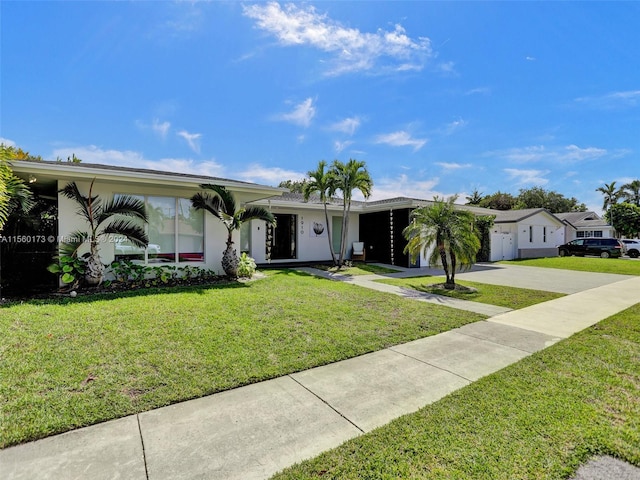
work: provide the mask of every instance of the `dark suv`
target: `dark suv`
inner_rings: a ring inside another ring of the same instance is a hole
[[[560,257],[572,255],[579,256],[591,255],[600,256],[601,258],[618,257],[622,256],[625,250],[623,244],[618,240],[614,238],[581,238],[569,242],[558,247]]]

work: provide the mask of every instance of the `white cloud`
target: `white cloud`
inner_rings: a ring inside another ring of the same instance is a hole
[[[284,169],[277,167],[265,167],[259,164],[251,164],[245,171],[236,173],[236,176],[245,181],[260,183],[275,186],[277,186],[280,182],[288,180],[300,181],[306,178],[306,174],[299,172]]]
[[[353,135],[361,123],[360,117],[349,117],[342,120],[331,125],[329,128],[334,131],[338,131],[349,135]]]
[[[7,139],[3,137],[0,137],[0,144],[4,144],[6,146],[11,147],[15,147],[16,145],[14,141]]]
[[[475,94],[487,95],[491,93],[491,89],[488,87],[478,87],[466,91],[464,95],[477,95]]]
[[[457,170],[465,168],[470,168],[473,166],[469,163],[465,164],[446,162],[436,162],[435,164],[441,167],[446,170]]]
[[[136,125],[142,130],[146,130],[150,129],[157,135],[164,139],[165,139],[170,130],[171,124],[167,121],[162,122],[158,119],[154,118],[151,124],[147,124],[141,121],[136,121]]]
[[[506,168],[504,171],[508,175],[510,180],[514,180],[517,185],[528,185],[541,186],[545,185],[550,181],[543,177],[551,172],[548,170],[543,171],[539,170],[527,170]]]
[[[188,173],[200,175],[219,177],[223,175],[224,168],[213,159],[205,161],[196,161],[192,159],[176,158],[167,158],[156,160],[147,159],[140,153],[135,151],[105,150],[93,145],[76,147],[66,147],[55,149],[52,154],[52,158],[66,158],[74,154],[85,163],[92,163],[125,167],[147,169],[172,172]]]
[[[460,119],[453,121],[446,125],[442,131],[442,133],[446,135],[450,135],[457,131],[458,130],[465,127],[468,123],[468,122],[461,118]]]
[[[346,148],[350,146],[354,142],[350,141],[335,141],[334,144],[334,148],[336,152],[336,153],[340,153]]]
[[[289,122],[300,126],[307,127],[309,126],[316,113],[316,107],[314,106],[312,98],[308,98],[296,106],[291,112],[280,114],[275,116],[276,121],[277,120]]]
[[[436,196],[447,196],[450,194],[445,194],[434,189],[439,183],[439,179],[435,178],[424,180],[417,180],[410,178],[407,174],[402,174],[394,178],[383,178],[375,182],[371,197],[368,199],[371,201],[387,199],[397,197],[405,197],[429,200]],[[362,200],[362,198],[358,198],[354,190],[354,199]]]
[[[579,104],[594,108],[610,109],[626,107],[633,107],[640,106],[640,90],[630,90],[624,91],[613,92],[598,96],[588,96],[576,98],[574,101]]]
[[[549,148],[541,145],[509,149],[500,151],[488,152],[485,156],[497,156],[516,163],[528,163],[544,161],[568,164],[583,161],[587,161],[596,159],[612,154],[605,149],[594,147],[590,147],[582,148],[574,144],[566,146]],[[618,156],[623,156],[625,152],[622,151],[613,153]]]
[[[536,61],[537,59],[535,57],[531,56],[527,56],[524,58],[528,61]]]
[[[446,75],[448,75],[457,76],[457,72],[455,69],[455,63],[451,61],[447,62],[443,62],[438,64],[437,66],[437,70],[442,73]]]
[[[200,153],[200,139],[203,134],[197,133],[190,133],[185,130],[180,130],[182,131],[177,132],[177,135],[185,139],[190,148],[196,153]]]
[[[412,146],[415,152],[419,150],[427,143],[428,139],[420,139],[412,138],[408,132],[404,131],[398,131],[387,134],[378,135],[374,141],[377,144],[387,144],[393,146]]]
[[[351,72],[372,70],[385,71],[420,70],[428,58],[432,56],[431,41],[427,37],[409,38],[401,25],[397,24],[391,32],[379,28],[375,33],[362,32],[358,29],[346,27],[324,14],[320,14],[313,6],[301,6],[294,4],[288,4],[283,7],[277,2],[270,2],[265,4],[256,4],[244,7],[244,15],[255,20],[257,27],[275,36],[281,44],[287,46],[296,45],[313,47],[332,56],[330,75],[338,75]]]

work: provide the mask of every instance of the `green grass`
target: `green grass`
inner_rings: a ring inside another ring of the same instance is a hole
[[[498,263],[551,268],[570,270],[631,275],[640,275],[640,261],[624,259],[604,259],[593,257],[551,257],[545,258],[519,260],[496,262]]]
[[[55,301],[36,301],[0,307],[0,448],[107,420],[337,361],[451,329],[485,317],[441,306],[430,305],[338,282],[334,282],[291,271],[276,271],[255,282],[206,288],[196,287],[132,292],[125,294],[66,298]]]
[[[528,358],[478,381],[413,414],[402,417],[385,426],[350,441],[337,448],[276,475],[277,480],[326,479],[468,479],[505,480],[518,479],[555,480],[571,476],[579,465],[595,454],[609,454],[640,466],[640,304],[629,309]]]
[[[432,285],[445,282],[445,277],[423,276],[410,278],[378,280],[379,282],[428,293],[505,307],[514,309],[518,309],[564,296],[564,294],[504,286],[500,286],[467,281],[456,280],[456,284],[477,289],[475,293],[468,293],[456,290],[446,290]]]
[[[315,265],[314,268],[343,275],[356,276],[362,275],[377,274],[395,273],[399,270],[373,264],[358,263],[350,267],[339,268],[327,265]]]

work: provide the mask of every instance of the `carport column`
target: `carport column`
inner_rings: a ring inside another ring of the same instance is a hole
[[[389,217],[390,225],[390,253],[391,265],[395,265],[394,260],[394,230],[393,215],[393,211],[391,208]]]

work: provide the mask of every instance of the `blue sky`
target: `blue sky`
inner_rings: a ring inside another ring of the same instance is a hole
[[[321,160],[356,158],[365,161],[374,181],[373,199],[407,196],[427,199],[437,195],[504,192],[539,186],[575,197],[599,212],[603,198],[594,189],[614,180],[621,184],[640,176],[640,2],[309,2],[305,3],[203,2],[41,2],[1,1],[1,139],[47,159],[65,158],[73,153],[87,162],[200,173],[276,186],[282,180],[301,178]]]

